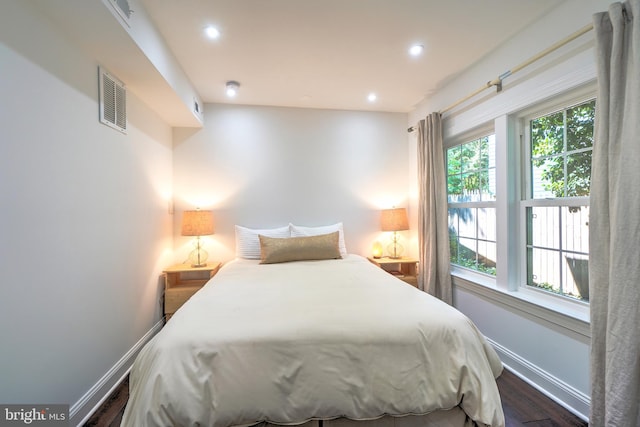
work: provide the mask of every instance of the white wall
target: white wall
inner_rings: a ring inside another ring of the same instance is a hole
[[[589,343],[588,328],[566,326],[545,318],[544,311],[524,310],[528,304],[517,302],[511,298],[476,289],[472,286],[455,286],[454,299],[455,305],[473,320],[498,349],[503,361],[518,374],[584,418],[589,414]],[[505,80],[502,93],[496,93],[495,88],[488,90],[444,116],[443,126],[445,141],[506,115],[514,114],[532,105],[582,85],[591,83],[595,80],[594,35],[590,32],[549,56]],[[409,116],[409,124],[413,125],[429,113],[444,108],[506,71],[591,22],[591,14],[608,9],[609,0],[572,0],[567,1],[464,72],[421,103]],[[412,195],[416,191],[417,175],[413,170],[410,178]],[[415,153],[416,140],[413,134],[409,136],[409,153]],[[560,323],[572,324],[572,320]]]
[[[175,129],[174,134],[174,177],[176,261],[183,261],[191,248],[190,239],[179,236],[182,210],[198,207],[214,210],[216,234],[206,240],[210,257],[225,261],[233,258],[235,253],[234,224],[258,228],[286,225],[290,222],[310,226],[343,222],[348,252],[369,255],[373,241],[380,237],[379,209],[407,205],[408,187],[406,132],[406,114],[303,109],[206,104],[203,129]]]
[[[2,275],[0,305],[0,402],[22,404],[71,403],[74,424],[79,421],[113,383],[100,381],[160,319],[160,271],[171,262],[172,226],[166,203],[171,192],[171,129],[130,93],[128,100],[128,136],[98,123],[98,63],[81,53],[26,1],[3,1],[0,17],[0,130],[0,271]]]

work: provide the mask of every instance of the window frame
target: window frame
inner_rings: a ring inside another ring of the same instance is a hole
[[[539,115],[595,98],[597,91],[595,78],[573,86],[567,77],[563,89],[549,93],[543,97],[532,96],[514,103],[514,108],[503,108],[501,104],[492,105],[470,115],[466,112],[445,117],[443,128],[445,136],[443,143],[443,150],[491,133],[495,134],[496,154],[496,237],[497,253],[495,277],[472,270],[450,264],[454,288],[454,301],[456,287],[506,307],[510,307],[542,321],[565,328],[583,337],[590,337],[589,314],[590,308],[588,303],[554,294],[526,286],[526,265],[521,265],[526,256],[526,229],[522,229],[524,210],[521,206],[527,183],[522,171],[526,167],[525,160],[524,131],[523,118],[533,115]],[[464,122],[471,122],[476,124],[466,127]],[[444,156],[444,168],[448,167]]]
[[[494,123],[490,122],[474,128],[455,137],[445,140],[443,145],[444,155],[445,179],[445,185],[447,185],[447,200],[448,198],[448,186],[446,179],[448,176],[448,164],[447,151],[452,148],[492,135],[494,136],[494,147],[496,137]],[[494,288],[495,284],[496,276],[481,271],[466,267],[450,262],[450,266],[452,274],[485,284]],[[447,211],[452,208],[493,208],[497,210],[497,197],[498,191],[496,187],[496,200],[485,200],[474,202],[451,202],[447,201]],[[496,248],[498,247],[497,224],[496,220]],[[496,166],[496,181],[498,180],[497,173],[497,163]],[[497,154],[497,146],[495,151],[494,156]],[[496,271],[498,268],[496,259]],[[478,240],[476,235],[476,241]]]
[[[520,113],[517,118],[521,145],[521,165],[519,173],[521,181],[519,209],[519,243],[518,247],[519,263],[519,290],[526,293],[532,292],[553,298],[559,298],[571,303],[579,304],[589,307],[589,302],[581,300],[562,294],[556,294],[528,284],[527,247],[527,209],[534,207],[578,207],[589,206],[589,196],[581,196],[534,198],[532,180],[532,174],[531,135],[530,122],[535,119],[563,111],[563,112],[573,107],[597,99],[595,90],[591,89],[578,93],[570,92],[559,96],[550,101],[537,104]],[[564,133],[566,139],[566,127]],[[565,150],[563,156],[567,154]]]

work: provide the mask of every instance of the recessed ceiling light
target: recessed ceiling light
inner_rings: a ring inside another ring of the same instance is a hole
[[[212,26],[207,26],[205,29],[205,33],[209,39],[218,39],[220,36],[220,32],[216,27]]]
[[[228,81],[226,84],[226,94],[227,96],[232,98],[236,96],[239,88],[239,83],[235,81]]]
[[[409,49],[409,54],[412,56],[419,56],[424,50],[424,45],[420,44],[413,44]]]
[[[375,102],[377,98],[377,95],[374,93],[370,93],[367,98],[369,102]]]

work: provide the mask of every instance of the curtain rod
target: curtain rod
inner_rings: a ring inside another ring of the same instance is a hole
[[[593,24],[589,24],[568,36],[516,66],[498,76],[497,78],[489,81],[481,87],[471,93],[439,111],[440,115],[449,111],[485,90],[493,86],[497,86],[497,92],[501,92],[502,88],[502,81],[506,78],[514,74],[529,65],[574,40],[593,29]],[[415,125],[407,129],[407,131],[411,132],[415,130]]]

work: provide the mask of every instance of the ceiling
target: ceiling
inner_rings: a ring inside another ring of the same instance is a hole
[[[144,6],[204,102],[320,108],[408,112],[425,97],[525,27],[540,18],[564,0],[242,0],[141,0]],[[227,80],[237,80],[241,85],[237,97],[229,100],[223,91]],[[222,34],[216,41],[205,38],[203,29],[208,25],[215,25]],[[419,58],[408,55],[408,48],[415,43],[424,44],[425,50]],[[377,94],[377,100],[371,104],[366,98],[371,91]]]

